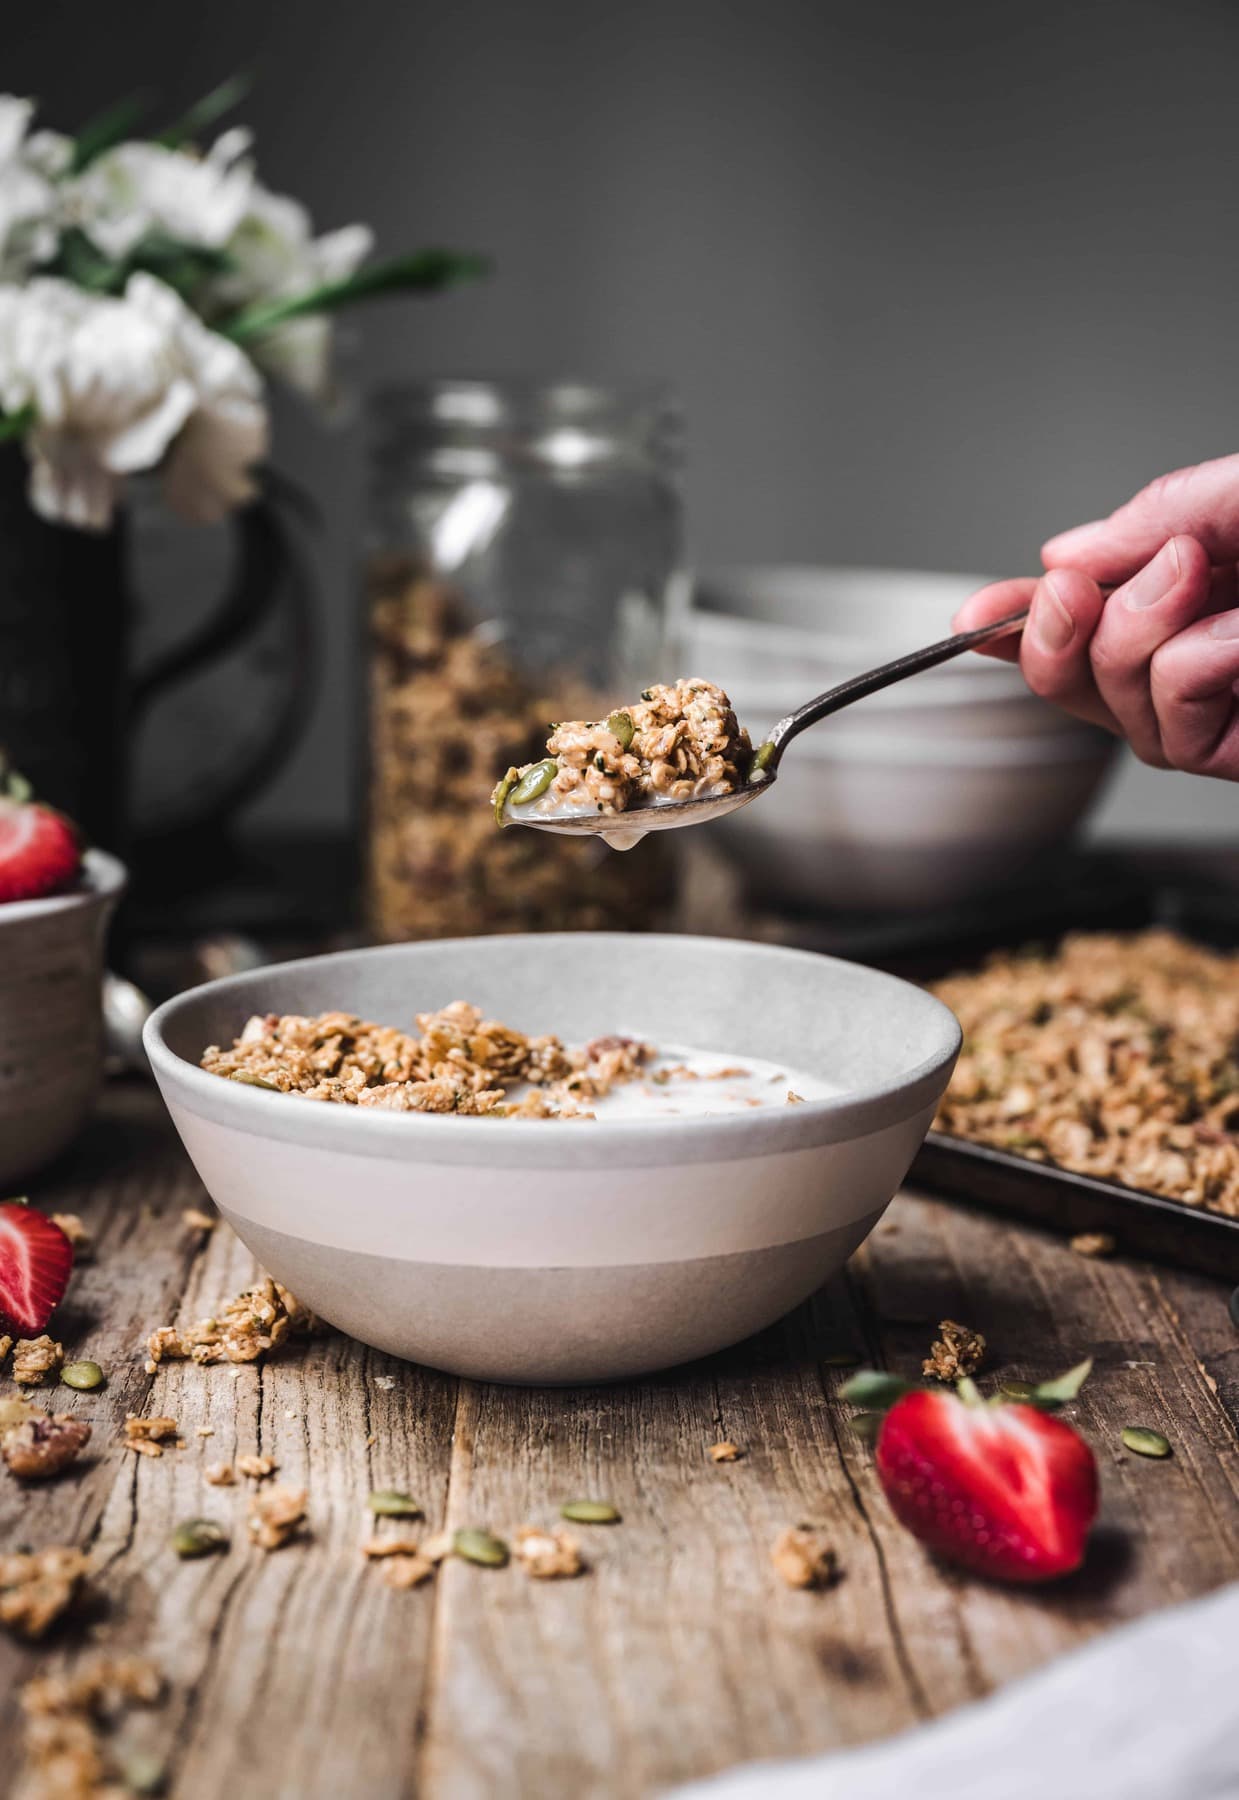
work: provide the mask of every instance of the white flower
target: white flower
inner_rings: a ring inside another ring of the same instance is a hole
[[[52,178],[60,172],[68,153],[52,133],[27,134],[34,107],[30,101],[0,94],[0,284],[24,279],[31,267],[54,254],[58,236],[55,220],[57,196]]]
[[[373,235],[366,226],[354,225],[314,238],[309,212],[294,199],[272,193],[254,181],[244,218],[224,248],[232,266],[212,285],[212,304],[234,310],[257,302],[303,294],[327,282],[349,277],[372,249]],[[330,394],[332,329],[329,319],[320,315],[294,319],[251,341],[253,357],[268,371],[317,400],[326,400]]]
[[[97,157],[82,173],[63,184],[65,216],[80,227],[103,254],[121,261],[149,234],[157,232],[195,248],[220,249],[235,232],[249,205],[253,178],[248,165],[235,159],[197,158],[185,152],[152,143],[134,141],[118,145]]]
[[[57,278],[37,278],[23,288],[0,288],[0,409],[11,414],[29,406],[35,417],[25,443],[32,465],[30,495],[37,512],[52,520],[101,530],[109,524],[124,475],[162,465],[169,500],[192,519],[215,520],[252,493],[249,470],[267,449],[267,418],[259,376],[240,349],[203,326],[170,288],[147,274],[131,277],[123,298],[97,297]]]

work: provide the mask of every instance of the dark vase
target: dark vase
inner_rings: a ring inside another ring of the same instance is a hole
[[[88,839],[131,860],[174,843],[182,850],[205,839],[276,774],[298,739],[312,676],[312,590],[296,545],[297,507],[285,485],[268,476],[261,497],[233,515],[237,542],[231,581],[211,617],[143,672],[133,670],[128,529],[123,514],[108,532],[92,533],[51,524],[34,514],[26,495],[27,464],[20,445],[0,448],[0,746],[41,797],[76,818]],[[215,660],[236,652],[278,608],[289,614],[288,651],[278,671],[279,691],[265,712],[261,732],[216,779],[197,786],[180,816],[161,820],[158,846],[136,842],[129,801],[134,734],[151,702]]]

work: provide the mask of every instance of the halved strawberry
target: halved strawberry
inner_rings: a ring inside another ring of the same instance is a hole
[[[0,1204],[0,1321],[25,1337],[40,1335],[65,1292],[73,1262],[73,1247],[63,1229],[26,1204],[11,1201]]]
[[[65,817],[40,803],[0,797],[0,902],[41,898],[66,888],[77,875],[81,862],[81,848],[76,830]]]
[[[1074,1397],[1092,1365],[1082,1364],[1067,1375],[1033,1390],[1032,1402],[984,1401],[971,1379],[959,1382],[958,1391],[909,1389],[892,1377],[865,1372],[846,1385],[843,1396],[881,1406],[893,1399],[877,1436],[876,1461],[881,1484],[896,1517],[937,1554],[1000,1580],[1028,1583],[1050,1580],[1079,1568],[1098,1505],[1097,1471],[1092,1451],[1072,1427],[1046,1410]]]

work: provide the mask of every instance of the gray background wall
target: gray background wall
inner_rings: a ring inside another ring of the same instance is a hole
[[[397,6],[376,0],[216,1],[208,8],[54,3],[22,11],[21,42],[7,44],[5,83],[43,98],[48,123],[71,124],[120,91],[150,85],[175,108],[238,66],[254,67],[260,82],[242,116],[256,128],[263,178],[308,200],[323,227],[368,218],[388,251],[431,240],[490,249],[500,271],[488,286],[430,303],[395,303],[368,315],[354,367],[360,385],[393,373],[512,371],[669,374],[682,389],[692,430],[688,494],[692,549],[698,560],[833,560],[1015,572],[1032,568],[1044,534],[1107,509],[1160,469],[1239,447],[1239,141],[1234,128],[1239,11],[1225,0],[1076,0],[1075,5],[873,0],[636,0],[605,8],[578,0],[446,0]],[[308,742],[261,809],[284,820],[342,819],[350,792],[339,749],[348,728],[363,443],[356,427],[328,435],[281,406],[277,460],[320,496],[328,521],[319,563],[331,672]],[[1132,769],[1117,783],[1099,823],[1103,830],[1239,836],[1235,789]]]

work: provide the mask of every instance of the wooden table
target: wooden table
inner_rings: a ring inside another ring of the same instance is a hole
[[[803,1754],[884,1736],[982,1695],[1105,1629],[1239,1575],[1239,1334],[1227,1317],[1225,1289],[1203,1278],[1077,1255],[1054,1239],[907,1193],[841,1277],[780,1325],[723,1356],[639,1383],[568,1392],[480,1386],[400,1363],[329,1333],[240,1370],[171,1363],[147,1374],[143,1338],[159,1323],[200,1317],[250,1282],[254,1264],[230,1231],[193,1232],[180,1213],[205,1199],[151,1089],[115,1083],[73,1163],[31,1190],[40,1207],[78,1212],[97,1238],[54,1325],[70,1353],[99,1360],[110,1380],[97,1396],[57,1391],[57,1403],[93,1420],[95,1438],[79,1470],[38,1490],[0,1474],[0,1542],[91,1546],[105,1610],[94,1628],[66,1624],[41,1651],[0,1644],[0,1744],[16,1742],[15,1685],[34,1672],[71,1665],[92,1638],[151,1654],[168,1677],[167,1703],[133,1725],[181,1800],[248,1795],[565,1799],[638,1795],[751,1758]],[[1104,1508],[1086,1570],[1048,1592],[1006,1592],[935,1566],[891,1519],[865,1448],[837,1397],[845,1352],[911,1374],[946,1315],[984,1331],[992,1347],[988,1373],[1041,1378],[1092,1353],[1098,1366],[1074,1414],[1099,1453]],[[450,1560],[425,1587],[396,1593],[360,1555],[369,1490],[393,1485],[416,1494],[433,1526],[550,1524],[563,1498],[604,1495],[623,1510],[622,1524],[583,1530],[590,1567],[579,1580],[543,1582]],[[245,1542],[246,1489],[205,1486],[203,1465],[256,1450],[277,1458],[280,1478],[309,1488],[309,1538],[268,1555]],[[773,1574],[769,1547],[785,1525],[821,1521],[835,1538],[843,1578],[828,1592],[790,1591]],[[116,1442],[128,1411],[174,1415],[187,1447],[148,1461]],[[180,1563],[167,1546],[175,1523],[203,1513],[231,1526],[228,1554]],[[1153,1424],[1174,1442],[1171,1461],[1144,1461],[1122,1451],[1117,1434],[1125,1423]],[[744,1448],[742,1461],[713,1465],[706,1447],[728,1437]]]

